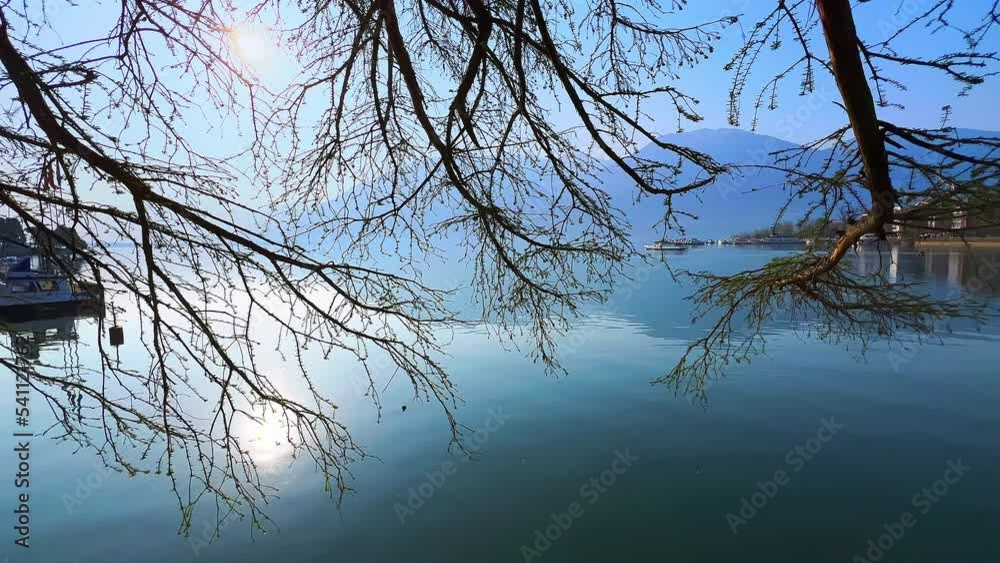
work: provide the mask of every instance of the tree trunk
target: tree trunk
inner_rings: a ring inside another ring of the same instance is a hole
[[[874,100],[862,64],[857,33],[849,0],[816,0],[830,55],[830,63],[850,121],[863,162],[865,179],[872,198],[871,218],[875,221],[868,232],[875,232],[892,219],[896,199],[889,173],[888,157],[882,132],[879,128]]]
[[[855,26],[850,0],[816,0],[830,56],[830,66],[835,78],[851,124],[863,165],[863,179],[871,196],[871,210],[861,221],[849,227],[829,255],[814,266],[791,277],[785,281],[805,287],[811,280],[833,269],[856,243],[867,233],[876,233],[884,237],[884,226],[893,220],[896,197],[890,178],[888,157],[883,133],[879,128],[875,104],[862,64],[859,39]]]

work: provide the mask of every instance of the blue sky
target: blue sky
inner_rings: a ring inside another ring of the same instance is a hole
[[[699,110],[705,118],[699,125],[686,124],[687,129],[728,127],[726,107],[732,74],[722,68],[743,41],[743,37],[762,16],[774,8],[777,0],[706,0],[689,3],[682,12],[665,16],[664,25],[679,27],[732,15],[741,15],[740,24],[727,28],[712,57],[695,68],[685,70],[677,86],[700,100]],[[892,75],[908,85],[908,92],[893,92],[893,101],[906,105],[904,110],[885,108],[880,110],[881,116],[905,125],[932,127],[939,123],[942,105],[953,104],[952,125],[977,129],[1000,130],[1000,113],[994,110],[1000,98],[1000,87],[993,81],[977,87],[966,98],[955,97],[961,87],[958,83],[937,73],[919,69],[895,68]],[[790,76],[781,92],[779,109],[761,112],[757,132],[793,141],[810,140],[846,123],[845,115],[834,103],[839,97],[832,81],[820,71],[815,94],[799,97],[799,75]],[[49,39],[66,43],[95,36],[112,25],[117,11],[116,1],[89,1],[77,7],[52,10],[59,2],[49,3],[49,14],[55,23]],[[869,40],[877,40],[898,29],[901,22],[932,7],[939,0],[872,0],[857,5],[856,16],[860,33]],[[903,36],[899,44],[902,53],[911,56],[931,57],[963,49],[962,37],[952,31],[931,35],[921,27]],[[775,52],[767,52],[758,65],[743,101],[744,115],[741,128],[750,128],[753,99],[760,88],[777,69],[800,54],[787,36],[783,47]],[[231,122],[221,133],[219,127],[209,128],[209,120],[190,124],[193,140],[218,147],[220,137],[236,139]],[[956,24],[965,25],[985,14],[993,0],[963,0],[954,7],[952,18]],[[673,132],[677,118],[666,104],[653,103],[644,108],[653,118],[650,128],[664,133]],[[287,56],[279,52],[263,57],[269,61],[261,73],[265,81],[280,82],[288,77]],[[826,52],[818,28],[812,35],[814,49]]]
[[[942,105],[953,104],[952,126],[1000,131],[1000,111],[995,110],[1000,98],[1000,87],[995,79],[974,88],[967,97],[957,98],[959,83],[938,73],[919,69],[893,67],[892,76],[907,84],[909,91],[892,93],[893,102],[904,104],[905,110],[882,108],[879,116],[910,126],[934,127],[939,124]],[[682,21],[706,21],[725,15],[742,14],[740,25],[728,28],[713,58],[682,77],[681,86],[702,101],[700,107],[705,118],[702,127],[728,127],[725,111],[732,74],[723,72],[722,67],[743,42],[743,33],[749,33],[754,23],[775,7],[777,0],[721,0],[691,2],[680,17]],[[817,94],[803,98],[798,95],[798,75],[791,76],[785,84],[778,110],[762,112],[758,128],[761,133],[795,141],[810,140],[846,123],[845,113],[832,103],[837,97],[835,83],[820,72],[817,84]],[[932,8],[938,0],[872,0],[855,6],[855,17],[860,36],[872,43],[897,30],[901,23]],[[922,27],[910,29],[898,42],[900,54],[927,58],[964,50],[964,43],[960,35],[952,31],[941,31],[933,35]],[[740,127],[749,128],[752,97],[783,62],[801,54],[787,36],[782,48],[762,59],[743,103],[745,118]],[[953,24],[966,27],[983,16],[992,4],[992,0],[963,0],[956,3],[951,15]],[[825,53],[826,47],[818,32],[813,34],[813,47]],[[1000,50],[995,33],[992,44],[983,45],[987,50]],[[669,128],[671,116],[656,115]]]

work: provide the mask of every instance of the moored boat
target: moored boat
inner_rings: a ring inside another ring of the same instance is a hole
[[[683,252],[687,250],[688,246],[669,242],[667,241],[659,241],[654,243],[645,245],[645,250],[650,251],[656,251],[663,252],[667,251],[678,252]]]
[[[0,286],[0,320],[7,322],[21,322],[40,319],[76,315],[86,316],[103,315],[104,309],[103,293],[97,285],[79,280],[71,279],[65,275],[57,273],[49,273],[31,269],[31,256],[25,256],[7,271],[6,279]]]

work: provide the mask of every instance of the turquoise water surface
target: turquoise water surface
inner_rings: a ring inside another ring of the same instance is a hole
[[[981,328],[962,323],[943,324],[940,343],[881,346],[866,351],[814,341],[801,327],[779,320],[769,329],[767,355],[733,369],[712,385],[706,406],[649,383],[669,370],[705,325],[691,325],[690,288],[679,286],[663,264],[648,268],[603,306],[595,307],[560,339],[565,375],[548,375],[513,343],[503,343],[481,326],[455,332],[445,358],[463,401],[456,411],[475,459],[449,452],[449,428],[439,405],[415,401],[407,382],[388,386],[380,421],[355,373],[334,363],[310,366],[340,403],[354,438],[376,457],[353,466],[352,494],[338,507],[323,491],[323,481],[306,458],[294,462],[264,434],[257,453],[268,482],[280,487],[280,497],[266,508],[277,528],[252,534],[246,522],[230,522],[221,538],[206,543],[210,514],[196,513],[191,537],[176,535],[180,518],[166,482],[154,476],[130,478],[95,467],[93,454],[54,440],[34,439],[32,455],[31,549],[14,546],[14,437],[4,439],[0,470],[9,474],[0,496],[6,517],[1,555],[13,562],[227,562],[270,561],[337,562],[689,562],[769,561],[848,562],[852,560],[969,563],[996,561],[1000,543],[1000,324],[994,318]],[[995,316],[1000,265],[996,255],[903,251],[891,255],[866,252],[851,258],[854,269],[888,268],[891,279],[922,284],[932,292],[972,291]],[[780,251],[709,246],[666,258],[671,267],[722,271],[759,265]],[[44,351],[51,361],[88,361],[94,326],[81,321],[79,344]],[[44,430],[42,405],[36,396],[34,431]],[[5,393],[2,412],[14,412],[13,393]],[[2,435],[11,436],[13,417],[2,417]]]

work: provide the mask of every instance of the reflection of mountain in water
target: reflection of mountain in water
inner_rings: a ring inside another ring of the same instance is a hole
[[[664,259],[667,264],[633,264],[628,273],[631,279],[623,280],[606,303],[590,307],[584,312],[589,321],[609,324],[611,319],[637,333],[644,333],[667,342],[690,342],[711,328],[717,311],[695,322],[695,307],[688,298],[697,290],[696,286],[682,276],[673,278],[667,268],[722,274],[758,268],[770,260],[796,252],[759,247],[711,246],[695,248],[685,254],[672,255]],[[888,283],[906,283],[914,285],[913,292],[932,293],[942,298],[958,298],[961,292],[984,298],[1000,297],[1000,252],[921,252],[896,246],[880,249],[874,246],[851,253],[844,265],[854,273],[867,276],[881,272]],[[808,331],[812,319],[792,317],[779,310],[765,329],[766,334],[784,333],[790,330]],[[742,319],[737,319],[736,326],[740,327]]]

